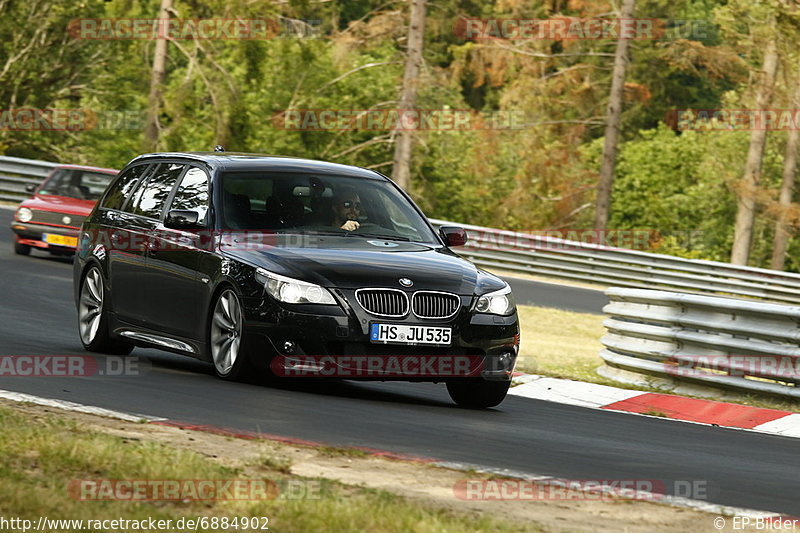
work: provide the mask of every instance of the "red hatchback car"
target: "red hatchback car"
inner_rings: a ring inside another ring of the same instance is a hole
[[[45,180],[37,187],[30,185],[27,191],[35,193],[33,197],[22,202],[16,212],[11,228],[16,234],[14,250],[17,254],[28,255],[33,247],[59,255],[73,254],[77,246],[78,234],[84,219],[90,212],[116,174],[117,170],[84,166],[62,165],[54,168]]]

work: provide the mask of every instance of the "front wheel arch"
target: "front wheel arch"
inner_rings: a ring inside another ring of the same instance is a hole
[[[101,265],[91,262],[86,265],[81,274],[78,289],[78,299],[76,303],[78,310],[78,322],[79,336],[83,346],[87,351],[117,355],[128,355],[132,350],[134,345],[126,341],[115,338],[111,332],[109,323],[110,303],[107,286],[107,279]],[[99,318],[94,335],[87,342],[81,331],[81,325],[86,318],[81,307],[84,289],[88,275],[93,269],[99,273],[99,280],[101,284]]]

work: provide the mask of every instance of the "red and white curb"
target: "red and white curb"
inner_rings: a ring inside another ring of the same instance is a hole
[[[513,379],[516,384],[508,392],[512,395],[584,407],[667,418],[674,420],[729,428],[742,429],[788,437],[800,438],[800,414],[787,411],[754,407],[717,401],[689,398],[675,395],[625,389],[603,385],[534,375],[519,374]]]

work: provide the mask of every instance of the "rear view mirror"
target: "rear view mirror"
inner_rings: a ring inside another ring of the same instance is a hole
[[[189,229],[198,227],[198,222],[199,216],[196,211],[175,209],[176,210],[170,210],[164,223],[165,227],[176,229]]]
[[[468,239],[467,232],[463,228],[452,226],[444,226],[440,228],[440,234],[446,245],[452,247],[465,245]]]
[[[36,185],[32,184],[29,184],[25,186],[25,191],[29,193],[34,193],[36,188]]]

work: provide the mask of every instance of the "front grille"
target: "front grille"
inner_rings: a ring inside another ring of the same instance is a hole
[[[356,291],[356,298],[360,305],[369,313],[380,316],[397,318],[402,317],[408,314],[409,303],[407,295],[403,291],[395,289],[360,289]]]
[[[418,318],[435,319],[439,319],[450,318],[456,314],[460,305],[460,299],[456,294],[428,291],[417,291],[413,297],[413,309],[414,313]]]
[[[49,211],[37,210],[33,210],[33,219],[29,222],[34,223],[72,227],[76,228],[80,228],[84,220],[84,216],[61,213]],[[64,223],[64,217],[69,217],[70,221],[69,223]]]

